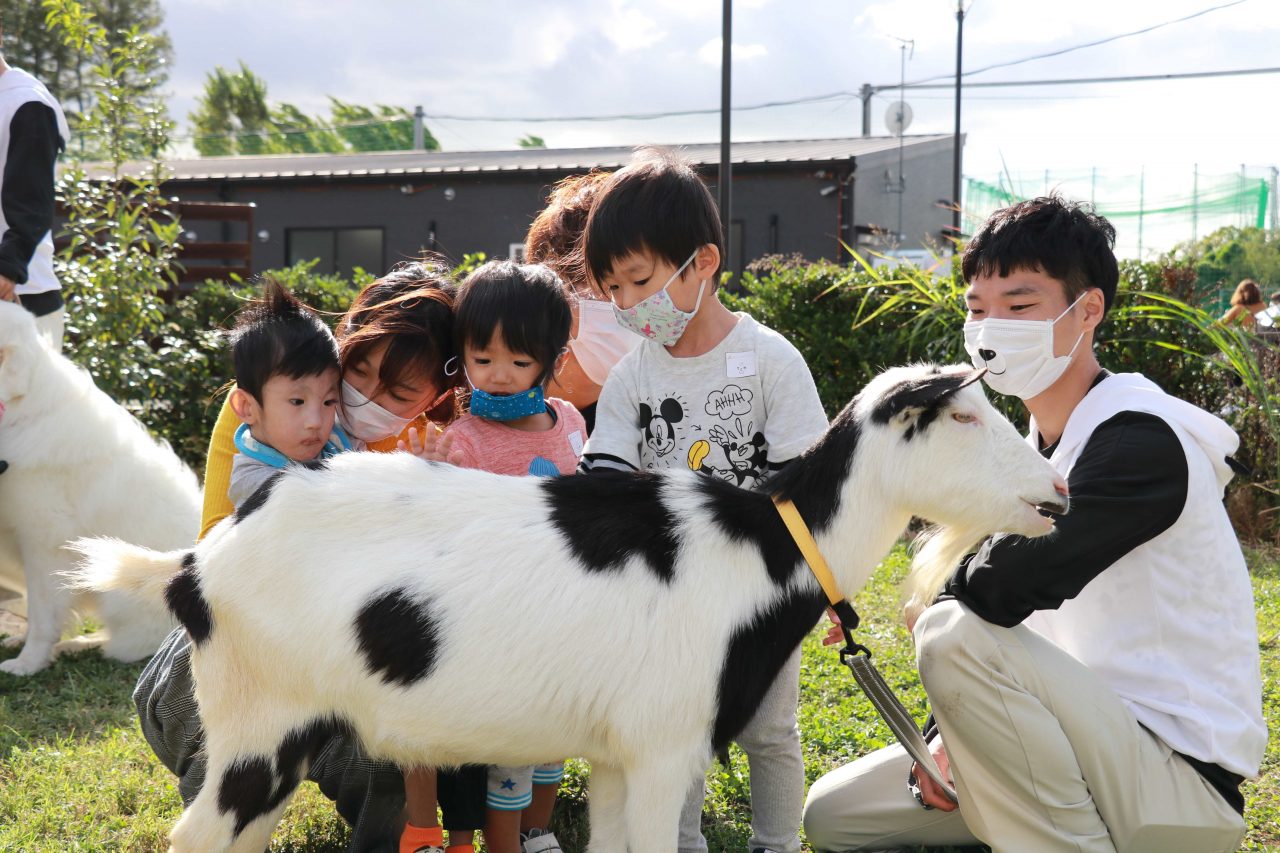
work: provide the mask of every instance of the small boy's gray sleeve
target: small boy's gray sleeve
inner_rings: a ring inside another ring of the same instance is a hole
[[[275,475],[281,473],[279,469],[249,457],[242,453],[237,453],[234,458],[227,493],[228,498],[236,509],[261,486]]]
[[[597,404],[595,425],[583,450],[580,471],[587,472],[603,469],[639,470],[641,466],[640,451],[639,404],[638,395],[630,380],[630,372],[618,368],[635,363],[628,360],[615,367],[604,384]]]

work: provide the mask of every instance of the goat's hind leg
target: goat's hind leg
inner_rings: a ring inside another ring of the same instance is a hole
[[[267,848],[271,836],[290,798],[304,777],[310,761],[331,733],[331,725],[315,723],[283,730],[274,745],[260,751],[249,748],[231,732],[206,731],[208,760],[205,786],[174,828],[171,838],[171,853],[205,853],[209,851],[228,851],[232,853],[260,853]],[[256,741],[262,742],[262,719],[250,710],[239,717],[255,727]]]

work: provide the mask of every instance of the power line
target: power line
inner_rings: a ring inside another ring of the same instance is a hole
[[[577,116],[486,116],[437,114],[427,113],[425,118],[440,120],[484,122],[520,122],[524,123],[612,121],[629,120],[651,120],[665,118],[720,113],[720,107],[658,112]],[[857,97],[854,92],[841,91],[823,95],[731,107],[732,112],[751,111]]]
[[[989,65],[984,67],[963,72],[961,77],[967,77],[998,68],[1009,67],[1041,59],[1049,58],[1090,47],[1097,46],[1130,37],[1147,33],[1164,27],[1183,22],[1223,9],[1238,5],[1248,0],[1233,0],[1230,2],[1207,8],[1183,17],[1166,21],[1136,30],[1097,40],[1005,62]],[[954,75],[942,74],[908,83],[907,86],[933,82],[942,79],[949,79]],[[872,87],[877,89],[894,88],[887,85]]]

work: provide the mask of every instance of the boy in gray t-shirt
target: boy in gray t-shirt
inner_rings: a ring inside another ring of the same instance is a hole
[[[708,190],[689,165],[663,149],[646,149],[604,184],[589,215],[584,238],[585,258],[593,280],[612,301],[619,323],[647,339],[613,368],[601,391],[594,428],[584,449],[582,469],[650,470],[682,467],[750,489],[805,450],[825,432],[828,423],[809,370],[801,355],[785,338],[746,315],[730,312],[715,295],[724,247],[718,211]],[[751,772],[752,852],[798,853],[804,776],[796,718],[799,666],[798,649],[783,667],[750,723],[736,740],[747,754]],[[704,790],[701,779],[690,791],[681,817],[679,850],[683,853],[708,849],[698,827]]]

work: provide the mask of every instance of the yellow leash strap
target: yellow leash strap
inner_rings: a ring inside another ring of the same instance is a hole
[[[841,593],[834,577],[802,517],[792,501],[775,499],[772,501],[803,557],[824,591],[833,609],[839,615],[846,645],[840,653],[840,660],[848,667],[874,707],[924,773],[931,777],[949,799],[956,803],[957,796],[951,784],[944,778],[914,720],[871,661],[870,650],[854,641],[851,633],[860,620],[851,605]],[[909,786],[918,802],[924,807],[914,775]]]
[[[775,496],[774,503],[783,521],[804,558],[827,596],[829,603],[833,606],[845,600],[827,563],[821,553],[806,524],[792,501],[788,500],[778,500]]]

